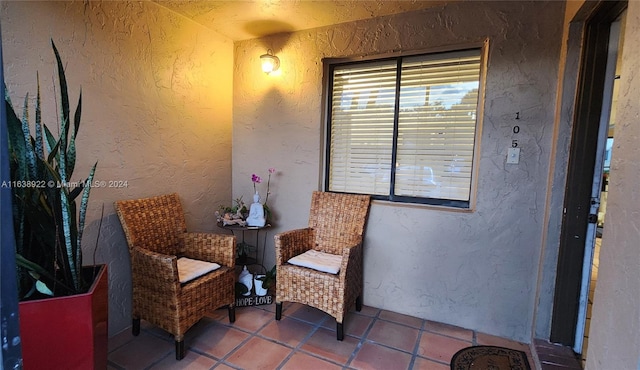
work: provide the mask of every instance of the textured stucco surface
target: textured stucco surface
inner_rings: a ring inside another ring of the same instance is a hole
[[[247,198],[252,192],[250,175],[275,166],[279,171],[269,202],[275,213],[275,232],[306,225],[311,191],[320,188],[323,149],[322,102],[322,58],[370,55],[401,51],[424,50],[489,41],[489,52],[484,116],[481,137],[476,208],[471,213],[428,207],[373,202],[365,242],[365,304],[477,330],[526,342],[531,339],[547,198],[550,158],[554,129],[556,95],[564,10],[563,2],[488,2],[458,3],[427,10],[235,43],[233,106],[233,194]],[[268,47],[281,58],[281,70],[275,76],[260,73],[258,58]],[[506,165],[506,150],[516,138],[522,150],[520,165]],[[267,238],[267,265],[273,264],[273,241]],[[513,125],[520,126],[520,133],[514,136]]]
[[[51,127],[57,126],[53,86],[55,61],[49,41],[53,37],[65,64],[71,99],[75,103],[82,87],[83,119],[77,143],[79,156],[75,176],[86,176],[91,165],[98,160],[95,180],[127,180],[127,188],[93,188],[84,240],[85,262],[92,263],[93,247],[97,243],[96,262],[109,264],[110,285],[109,330],[112,335],[130,325],[131,295],[129,258],[123,232],[113,207],[114,200],[151,196],[169,192],[178,192],[185,208],[188,228],[194,231],[211,231],[215,229],[212,216],[217,206],[231,198],[231,101],[233,49],[231,41],[185,18],[149,2],[2,2],[1,14],[5,80],[14,103],[21,104],[27,91],[33,97],[36,91],[36,71],[40,72],[45,122]],[[104,215],[101,220],[101,208],[104,204]],[[98,239],[98,224],[102,225]]]
[[[640,2],[630,1],[628,5],[621,69],[621,76],[617,109],[615,140],[612,155],[606,222],[600,254],[600,260],[591,321],[587,362],[586,369],[640,369],[640,187],[640,145],[640,74],[640,43]]]

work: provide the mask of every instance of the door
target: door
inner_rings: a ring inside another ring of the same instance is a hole
[[[563,221],[560,242],[550,341],[573,347],[575,352],[581,352],[589,285],[589,279],[597,226],[597,216],[600,199],[599,191],[602,177],[602,166],[610,108],[615,67],[615,55],[611,55],[610,40],[612,25],[626,7],[626,2],[601,2],[585,25],[579,80],[572,134],[563,212]]]
[[[591,190],[591,196],[585,244],[585,254],[583,262],[582,277],[575,338],[573,348],[576,353],[583,353],[586,321],[592,283],[594,279],[592,275],[596,242],[601,238],[602,230],[604,223],[604,208],[603,189],[607,189],[608,167],[605,163],[609,164],[611,159],[611,146],[613,141],[614,123],[612,119],[614,115],[613,103],[618,89],[614,89],[615,82],[619,77],[617,69],[618,57],[621,52],[621,17],[611,24],[608,45],[607,62],[605,70],[602,107],[595,158],[594,174]]]

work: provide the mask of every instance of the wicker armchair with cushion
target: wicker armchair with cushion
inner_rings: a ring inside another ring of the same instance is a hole
[[[140,330],[140,320],[143,319],[165,330],[174,336],[176,348],[176,359],[181,360],[184,356],[184,333],[203,317],[205,313],[227,305],[230,323],[235,321],[234,291],[235,277],[235,254],[236,242],[234,236],[203,233],[187,233],[183,209],[176,193],[143,199],[116,201],[115,208],[123,228],[129,248],[131,261],[133,292],[133,335],[138,335]]]
[[[308,227],[281,233],[275,236],[276,266],[276,320],[282,319],[282,302],[297,302],[317,308],[334,317],[337,323],[337,340],[344,340],[343,324],[344,318],[349,309],[355,304],[357,312],[362,309],[363,276],[363,238],[370,205],[370,196],[323,192],[315,191],[312,198]]]

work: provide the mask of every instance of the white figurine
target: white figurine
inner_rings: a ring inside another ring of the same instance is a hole
[[[247,296],[251,294],[253,276],[247,269],[246,264],[239,276],[238,281],[243,284],[247,288],[247,292],[242,295]]]
[[[248,226],[258,227],[262,227],[266,225],[266,220],[263,206],[260,202],[260,195],[256,192],[253,197],[254,203],[251,204],[248,218],[246,220]]]

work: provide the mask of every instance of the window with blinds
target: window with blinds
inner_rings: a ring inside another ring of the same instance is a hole
[[[330,65],[326,187],[329,191],[370,194],[377,199],[469,207],[471,193],[481,70],[481,48],[462,51],[422,55],[364,62]]]

